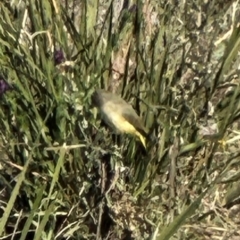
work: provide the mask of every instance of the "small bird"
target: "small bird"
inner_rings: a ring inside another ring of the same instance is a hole
[[[148,132],[142,123],[140,118],[135,111],[131,105],[124,100],[119,96],[113,93],[101,89],[97,89],[92,96],[92,101],[93,105],[99,109],[102,116],[103,121],[111,128],[117,133],[125,133],[130,134],[139,138],[146,150],[146,139]]]

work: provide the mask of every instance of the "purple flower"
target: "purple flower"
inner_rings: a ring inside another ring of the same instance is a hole
[[[65,59],[64,54],[62,50],[55,50],[54,55],[54,61],[55,65],[61,64],[61,63],[65,61]]]
[[[7,91],[11,90],[12,88],[5,80],[3,77],[0,77],[0,97],[2,95]]]

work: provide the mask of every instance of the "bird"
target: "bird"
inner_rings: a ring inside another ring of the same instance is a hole
[[[124,133],[129,134],[138,138],[146,150],[146,138],[148,135],[148,131],[143,124],[140,118],[135,111],[132,106],[119,96],[116,94],[102,89],[98,89],[93,92],[91,99],[93,106],[99,108],[102,118],[106,125],[108,125],[114,132],[118,134]]]

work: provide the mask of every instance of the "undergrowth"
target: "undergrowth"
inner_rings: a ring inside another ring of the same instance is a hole
[[[239,143],[240,135],[238,130],[240,113],[239,64],[240,31],[239,24],[239,1],[131,1],[30,0],[16,1],[0,2],[0,134],[1,138],[0,185],[0,239],[108,239],[239,239]],[[100,116],[96,115],[91,105],[91,95],[96,88],[103,88],[120,95],[131,104],[143,120],[151,135],[146,154],[137,140],[126,135],[114,137],[110,130],[101,123]]]

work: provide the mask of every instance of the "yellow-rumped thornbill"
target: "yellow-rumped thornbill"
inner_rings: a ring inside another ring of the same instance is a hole
[[[92,104],[99,109],[103,120],[114,132],[119,133],[126,133],[135,136],[139,138],[146,150],[146,138],[148,133],[141,120],[131,105],[124,100],[119,96],[113,93],[100,89],[98,89],[93,93],[92,98]]]

